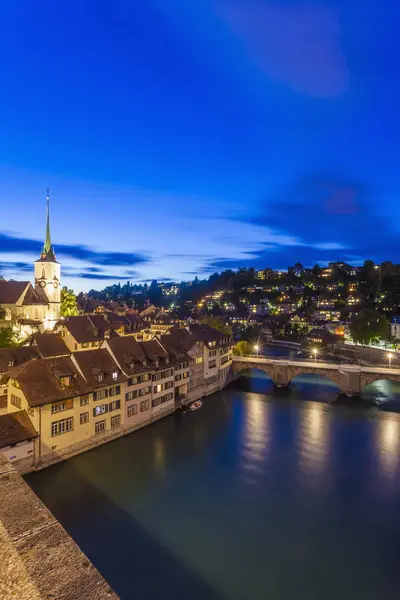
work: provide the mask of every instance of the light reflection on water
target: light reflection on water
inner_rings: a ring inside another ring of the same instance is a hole
[[[206,399],[201,410],[174,416],[53,468],[27,477],[30,483],[124,600],[132,598],[133,588],[137,597],[172,600],[263,600],[267,598],[283,600],[331,600],[357,598],[364,600],[395,600],[400,586],[400,570],[396,561],[400,531],[400,415],[384,412],[363,398],[337,404],[337,387],[309,376],[297,378],[292,388],[275,390],[267,376],[253,373],[250,378],[241,378],[224,391]]]

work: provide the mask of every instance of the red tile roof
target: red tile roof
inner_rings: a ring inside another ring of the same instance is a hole
[[[26,411],[20,411],[2,415],[0,415],[0,448],[2,448],[22,442],[31,440],[37,437],[38,435],[32,424]]]

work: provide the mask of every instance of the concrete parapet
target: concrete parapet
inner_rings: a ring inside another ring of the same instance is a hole
[[[118,597],[108,584],[59,523],[5,458],[0,455],[0,599],[5,600],[91,600],[118,600]]]

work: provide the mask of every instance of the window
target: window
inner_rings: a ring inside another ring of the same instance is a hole
[[[170,389],[174,385],[173,381],[169,381],[165,383],[165,389]]]
[[[119,427],[121,423],[121,419],[120,415],[116,415],[112,417],[111,418],[111,427],[114,428]]]
[[[185,379],[189,377],[189,373],[188,372],[184,372],[183,375],[183,379]]]
[[[85,343],[83,343],[81,344],[82,348],[87,348],[89,347],[89,343],[87,342]]]
[[[72,382],[72,378],[69,374],[68,376],[63,376],[59,379],[61,387],[70,387]]]
[[[208,364],[209,369],[215,368],[216,366],[216,360],[211,360],[213,361],[209,361],[209,366]]]
[[[121,404],[120,400],[116,400],[118,401],[114,401],[109,404],[109,412],[111,412],[120,409],[120,404]]]
[[[154,386],[153,391],[155,393],[159,393],[163,391],[163,385],[161,384],[156,385],[158,386]]]
[[[51,407],[51,413],[53,414],[67,410],[72,409],[73,407],[73,401],[74,400],[70,399],[61,402],[53,403]]]
[[[128,401],[132,400],[137,398],[138,393],[136,389],[135,391],[132,391],[125,394],[125,400]]]
[[[203,363],[203,357],[197,357],[196,360],[196,364],[200,364]]]
[[[106,422],[107,421],[103,420],[95,423],[95,433],[98,433],[106,430]]]
[[[14,365],[14,360],[9,360],[8,363],[8,367],[13,367]]]
[[[116,380],[118,377],[118,371],[116,370],[112,372],[112,376],[113,380]]]
[[[109,396],[115,396],[120,394],[120,386],[118,385],[119,386],[114,386],[110,388],[109,389]]]
[[[210,357],[216,356],[216,352],[218,351],[215,350],[211,350],[209,353]]]
[[[150,376],[147,372],[146,374],[143,374],[142,377],[142,381],[145,382],[149,381],[150,380]]]
[[[179,374],[175,375],[175,381],[180,381],[182,378],[182,374]]]
[[[103,389],[96,392],[94,392],[93,397],[94,400],[100,400],[104,399],[108,397],[108,389]]]
[[[149,400],[145,400],[145,401],[140,402],[140,412],[143,412],[149,409]]]
[[[97,376],[97,380],[98,382],[102,382],[104,378],[104,377],[103,373],[99,373]]]
[[[137,405],[136,404],[128,406],[127,411],[127,416],[130,417],[131,417],[137,414]]]
[[[89,420],[89,412],[85,412],[80,414],[80,424],[83,424],[88,422]]]
[[[12,404],[18,408],[21,408],[21,398],[12,394],[11,395],[11,404]]]
[[[89,402],[89,395],[85,395],[81,397],[80,402],[80,406],[84,406],[88,404]]]
[[[93,410],[93,416],[95,417],[99,416],[108,412],[108,405],[106,404],[102,405],[100,405],[95,407]]]
[[[53,422],[51,425],[51,436],[53,437],[57,435],[60,435],[73,430],[73,417],[68,418]]]
[[[137,377],[133,377],[128,380],[128,386],[136,385],[138,381],[137,382]]]

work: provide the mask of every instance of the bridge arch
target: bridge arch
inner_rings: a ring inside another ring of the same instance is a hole
[[[341,375],[337,369],[329,369],[323,371],[315,369],[311,367],[300,366],[299,368],[293,367],[289,368],[288,375],[291,381],[295,379],[300,376],[309,374],[321,378],[328,380],[334,383],[337,387],[341,388]]]
[[[240,376],[246,371],[260,371],[268,375],[275,385],[274,374],[274,370],[273,365],[265,364],[247,363],[235,362],[233,365],[233,371],[235,375]]]
[[[305,375],[311,375],[314,379],[313,383],[323,383],[324,381],[332,383],[340,390],[341,388],[340,375],[334,373],[330,374],[326,374],[323,372],[318,372],[310,370],[305,369],[300,371],[292,376],[291,383],[296,383],[297,379]]]
[[[371,385],[378,382],[389,382],[393,385],[400,384],[400,376],[395,374],[369,373],[363,373],[361,376],[360,386],[361,390],[361,394],[367,388]]]

